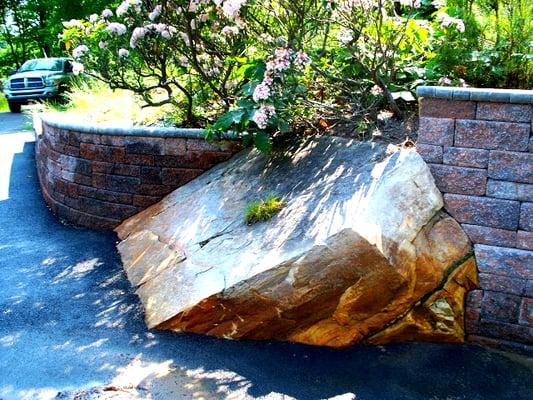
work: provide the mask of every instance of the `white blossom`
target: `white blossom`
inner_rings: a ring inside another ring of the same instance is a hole
[[[71,19],[71,20],[63,22],[63,26],[68,29],[71,28],[76,28],[81,30],[85,29],[85,27],[81,21],[75,19]]]
[[[155,21],[160,15],[162,11],[162,6],[157,4],[151,13],[149,13],[149,18],[151,21]]]
[[[84,54],[85,53],[89,51],[89,48],[85,45],[80,45],[73,50],[72,54],[74,58],[81,58]]]
[[[240,12],[240,10],[245,3],[246,3],[246,0],[225,0],[222,5],[222,9],[223,13],[226,17],[230,19],[234,19],[238,17]]]
[[[115,12],[118,17],[120,17],[127,13],[129,9],[130,5],[130,3],[126,0],[119,5]]]
[[[463,20],[456,18],[452,17],[445,12],[440,12],[436,15],[436,19],[439,21],[440,25],[447,28],[451,26],[455,26],[456,29],[460,32],[464,32],[465,30],[465,26]]]
[[[146,28],[142,27],[136,27],[133,31],[132,35],[130,39],[130,46],[135,49],[138,40],[143,38],[146,36],[147,30]]]
[[[83,64],[76,62],[72,62],[72,71],[74,75],[79,75],[84,72],[84,68]]]
[[[127,29],[125,25],[120,23],[118,23],[112,22],[114,23],[109,23],[106,28],[107,31],[114,34],[120,35],[124,35],[127,31]]]

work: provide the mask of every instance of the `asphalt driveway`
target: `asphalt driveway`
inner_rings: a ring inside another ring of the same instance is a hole
[[[0,113],[0,399],[203,399],[238,399],[247,398],[278,399],[321,399],[326,398],[367,400],[410,399],[453,400],[532,399],[533,377],[530,359],[498,353],[475,346],[411,344],[331,350],[284,343],[234,342],[192,335],[148,331],[143,323],[140,305],[123,273],[115,247],[115,234],[96,232],[65,225],[51,214],[42,200],[36,175],[32,134],[17,131],[23,123],[21,116]]]

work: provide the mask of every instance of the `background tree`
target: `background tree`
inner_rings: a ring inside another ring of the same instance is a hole
[[[64,29],[62,22],[67,20],[80,18],[94,12],[100,12],[103,8],[117,5],[117,0],[0,0],[0,75],[4,75],[9,71],[20,67],[23,62],[30,58],[49,56],[64,56],[64,44],[59,40],[58,36]]]

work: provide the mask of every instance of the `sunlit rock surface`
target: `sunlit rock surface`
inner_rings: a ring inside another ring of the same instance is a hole
[[[127,275],[145,307],[146,323],[150,328],[182,330],[235,339],[278,339],[325,346],[339,347],[361,342],[382,343],[405,340],[428,340],[459,342],[463,340],[464,293],[476,285],[477,273],[469,240],[457,222],[440,211],[444,203],[427,166],[416,152],[409,150],[392,150],[377,144],[356,142],[338,138],[324,137],[295,145],[284,153],[276,153],[268,158],[255,151],[246,151],[175,191],[159,203],[126,221],[116,229],[122,242],[118,246]],[[285,198],[286,205],[272,220],[248,226],[244,222],[244,210],[248,202],[262,198],[274,193]]]

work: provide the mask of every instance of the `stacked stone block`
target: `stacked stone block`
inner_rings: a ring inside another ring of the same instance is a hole
[[[429,165],[438,187],[443,192],[446,210],[460,222],[474,244],[476,258],[480,275],[480,289],[470,293],[467,305],[467,333],[470,340],[529,352],[533,352],[533,145],[532,130],[533,108],[533,91],[422,87],[417,91],[420,98],[420,124],[417,150]]]
[[[148,130],[145,135],[137,130],[136,135],[128,135],[127,132],[80,128],[44,121],[36,143],[36,157],[38,174],[44,199],[52,211],[67,222],[95,229],[112,229],[125,219],[152,205],[177,188],[185,184],[215,165],[230,158],[240,148],[236,142],[208,143],[197,131],[172,133],[157,136]]]

